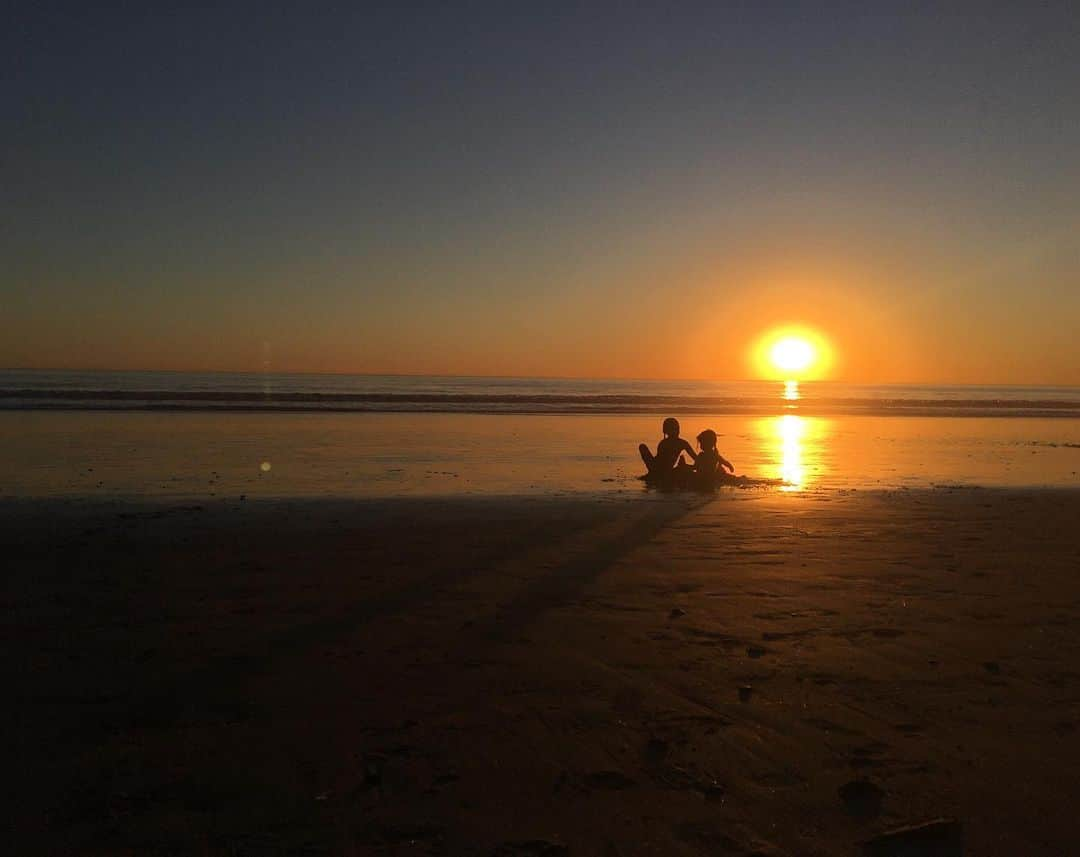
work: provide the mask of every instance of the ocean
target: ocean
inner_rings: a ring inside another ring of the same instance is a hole
[[[780,490],[793,493],[956,486],[1080,487],[1080,387],[849,385],[825,382],[805,383],[438,377],[241,373],[6,371],[0,373],[0,497],[162,497],[547,495],[585,492],[620,498],[644,493],[636,444],[658,442],[662,417],[677,416],[689,441],[706,426],[719,432],[721,452],[746,476],[785,481]]]
[[[1080,387],[849,385],[826,382],[804,382],[795,386],[766,381],[739,382],[300,374],[0,370],[0,409],[73,409],[277,411],[321,411],[580,414],[599,413],[769,414],[795,412],[804,414],[871,415],[1080,417]]]

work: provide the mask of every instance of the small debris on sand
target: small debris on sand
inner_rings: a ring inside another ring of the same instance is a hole
[[[652,765],[658,764],[665,758],[668,753],[669,747],[668,742],[656,738],[652,738],[647,743],[644,751],[646,762]]]
[[[563,844],[546,840],[528,840],[526,841],[506,842],[499,846],[493,853],[492,857],[562,857],[569,854],[569,848]]]
[[[963,857],[962,827],[957,819],[940,818],[924,823],[890,830],[865,842],[863,846],[863,852],[866,857]]]
[[[853,780],[840,787],[838,791],[839,796],[849,814],[861,818],[868,818],[876,816],[880,813],[882,802],[885,796],[885,792],[872,782],[864,780]]]

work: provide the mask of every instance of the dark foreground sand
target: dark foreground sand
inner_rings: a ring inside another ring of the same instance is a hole
[[[541,855],[858,854],[864,841],[891,828],[944,816],[960,820],[967,855],[1076,854],[1080,779],[1080,494],[958,490],[799,497],[738,491],[715,499],[634,497],[630,502],[537,500],[228,502],[131,506],[9,502],[0,507],[3,550],[4,803],[7,853],[410,854]]]

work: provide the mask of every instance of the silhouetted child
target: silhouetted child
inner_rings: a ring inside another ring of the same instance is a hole
[[[734,473],[734,466],[719,454],[717,448],[717,435],[712,429],[706,429],[697,435],[697,439],[701,452],[696,457],[694,471],[698,480],[705,484],[713,484],[724,480],[727,476],[724,469]]]
[[[690,466],[683,460],[682,453],[688,454],[692,460],[697,457],[691,446],[684,440],[679,437],[680,431],[679,422],[673,418],[668,418],[663,421],[662,430],[665,437],[658,443],[656,455],[652,453],[646,444],[639,444],[639,451],[647,469],[649,477],[669,477],[678,469],[690,470]]]

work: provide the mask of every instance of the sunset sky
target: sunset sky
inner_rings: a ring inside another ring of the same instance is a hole
[[[0,367],[145,368],[739,379],[755,373],[749,356],[760,334],[787,323],[816,327],[834,346],[832,377],[842,380],[1080,384],[1080,14],[1075,3],[863,3],[531,4],[496,3],[336,4],[316,12],[307,4],[226,4],[218,10],[156,12],[152,5],[20,4],[0,32],[3,133],[0,166]]]

